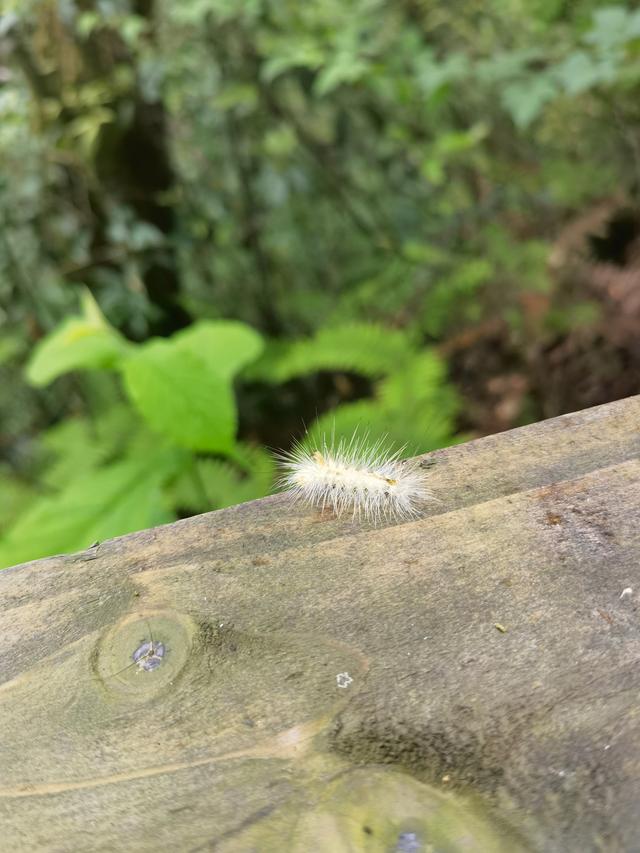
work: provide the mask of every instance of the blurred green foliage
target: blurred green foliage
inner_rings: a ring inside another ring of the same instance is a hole
[[[107,537],[175,519],[178,511],[199,512],[214,506],[222,507],[268,494],[274,482],[274,459],[263,449],[237,441],[237,411],[233,382],[251,364],[250,380],[277,383],[318,370],[343,366],[372,377],[386,377],[374,389],[374,399],[336,408],[328,427],[321,418],[313,429],[323,431],[322,426],[340,437],[363,425],[415,446],[446,444],[453,430],[457,402],[439,359],[428,351],[417,352],[402,332],[391,333],[381,327],[362,324],[325,329],[314,338],[276,345],[262,358],[264,339],[244,322],[224,320],[200,320],[167,338],[152,338],[140,344],[128,343],[109,325],[89,292],[83,295],[81,315],[69,317],[37,345],[26,368],[31,384],[44,385],[70,371],[110,371],[119,379],[117,402],[101,407],[92,423],[87,417],[69,417],[40,436],[45,455],[39,471],[39,483],[46,493],[35,497],[5,531],[0,546],[0,560],[8,565],[37,554],[78,549]]]
[[[428,0],[242,0],[2,0],[0,7],[0,489],[0,565],[89,545],[95,540],[266,494],[273,489],[274,467],[264,445],[286,446],[309,418],[311,432],[367,426],[418,453],[456,440],[460,402],[436,347],[466,327],[498,315],[506,320],[516,336],[527,336],[520,296],[549,290],[548,242],[574,211],[639,180],[640,11],[631,3],[604,6],[595,0],[464,0],[450,5]],[[592,322],[595,307],[584,300],[564,311],[550,311],[540,328],[557,329]]]

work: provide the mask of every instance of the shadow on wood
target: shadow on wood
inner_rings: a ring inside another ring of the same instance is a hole
[[[374,529],[292,505],[283,495],[112,540],[78,554],[39,561],[0,572],[0,811],[3,849],[17,851],[133,850],[301,851],[610,851],[640,849],[640,719],[637,706],[640,687],[640,432],[640,397],[630,399],[430,454],[429,485],[440,500],[423,519]]]

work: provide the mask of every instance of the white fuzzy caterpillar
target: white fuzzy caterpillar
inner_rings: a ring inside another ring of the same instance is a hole
[[[338,517],[347,513],[375,524],[384,519],[399,520],[416,517],[425,501],[434,499],[425,482],[425,472],[418,460],[401,460],[402,450],[385,454],[383,441],[370,445],[366,436],[358,437],[354,434],[350,442],[340,441],[336,446],[323,441],[320,449],[309,449],[297,443],[290,452],[281,454],[279,459],[283,474],[279,483],[295,497],[322,509],[329,506]]]

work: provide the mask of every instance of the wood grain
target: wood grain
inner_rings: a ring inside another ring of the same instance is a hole
[[[349,851],[463,850],[640,851],[640,532],[640,398],[636,397],[430,454],[429,485],[440,500],[418,521],[374,528],[335,519],[278,496],[112,540],[78,554],[37,561],[0,572],[0,850],[23,851]],[[148,672],[131,658],[145,642],[164,646],[158,667]]]

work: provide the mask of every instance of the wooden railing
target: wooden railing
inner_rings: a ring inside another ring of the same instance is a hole
[[[636,397],[430,454],[429,484],[438,499],[418,521],[372,528],[295,505],[285,494],[108,541],[77,554],[46,559],[0,572],[0,849],[10,851],[346,851],[451,849],[486,851],[640,851],[640,400]]]

